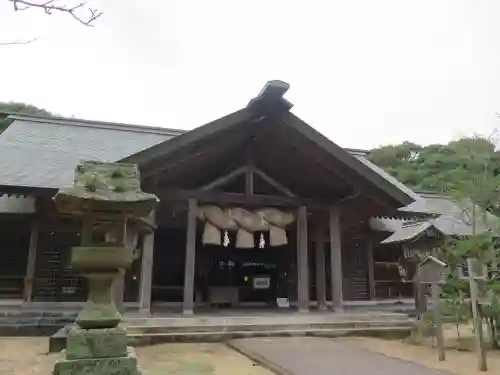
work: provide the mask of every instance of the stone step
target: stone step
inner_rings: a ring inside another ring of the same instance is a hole
[[[4,324],[0,323],[0,336],[10,337],[17,336],[49,336],[54,334],[66,324]]]
[[[129,315],[124,317],[123,324],[127,326],[178,326],[183,327],[187,326],[216,325],[241,325],[264,324],[307,324],[312,322],[317,323],[331,323],[351,321],[408,321],[409,317],[408,314],[392,313],[371,314],[336,313],[332,314],[299,314],[281,315],[277,314],[268,316],[243,316],[239,317],[207,316],[181,317],[183,316],[165,317],[134,317]]]
[[[269,324],[223,324],[203,325],[179,326],[157,325],[133,326],[126,326],[128,334],[151,334],[164,333],[195,332],[201,333],[210,332],[226,332],[249,331],[263,331],[311,329],[339,329],[377,327],[391,326],[392,327],[413,327],[413,321],[409,319],[404,320],[397,320],[391,321],[387,320],[373,321],[353,321],[321,322],[316,322],[285,324],[279,323],[275,321]]]
[[[238,338],[261,337],[279,337],[302,336],[332,337],[345,336],[371,336],[391,338],[400,338],[408,336],[411,331],[411,326],[405,326],[397,327],[389,326],[382,326],[378,327],[346,328],[306,329],[288,329],[244,331],[225,331],[203,332],[171,332],[144,334],[128,334],[129,344],[133,346],[142,346],[170,342],[221,342]]]

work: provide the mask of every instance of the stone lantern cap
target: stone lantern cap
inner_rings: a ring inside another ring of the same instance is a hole
[[[158,198],[152,194],[144,193],[141,189],[139,171],[137,165],[132,164],[109,163],[94,161],[82,161],[76,168],[73,186],[60,189],[54,198],[55,205],[61,213],[79,215],[97,213],[130,217],[147,217],[158,203]]]

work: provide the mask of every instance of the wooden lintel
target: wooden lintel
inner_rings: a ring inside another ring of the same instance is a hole
[[[320,209],[327,209],[339,201],[324,201],[313,198],[306,198],[282,196],[260,195],[254,195],[248,196],[241,193],[233,193],[209,191],[171,189],[155,192],[162,202],[173,201],[181,201],[185,202],[188,199],[192,198],[196,199],[200,202],[206,203],[259,206],[283,206],[294,207],[305,206]]]
[[[288,196],[289,197],[293,197],[297,196],[284,186],[275,180],[259,169],[258,168],[254,168],[254,172],[265,181],[272,186],[282,193]]]
[[[204,191],[208,191],[213,189],[226,183],[231,181],[241,174],[245,173],[246,167],[247,166],[242,166],[233,170],[227,174],[216,179],[206,184],[199,189],[199,190]]]

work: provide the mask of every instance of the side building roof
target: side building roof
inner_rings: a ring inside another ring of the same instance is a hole
[[[60,118],[52,118],[28,116],[11,116],[13,122],[0,136],[0,186],[16,186],[32,188],[58,188],[71,184],[73,180],[74,168],[83,159],[93,159],[103,161],[114,162],[183,133],[183,131],[133,125]]]
[[[409,242],[414,241],[427,234],[429,228],[445,236],[469,236],[473,234],[473,223],[475,222],[476,233],[487,232],[485,231],[498,232],[499,218],[491,213],[487,212],[476,206],[476,214],[473,218],[472,211],[472,202],[468,200],[458,201],[447,195],[432,193],[422,192],[418,194],[422,197],[411,204],[400,209],[400,211],[424,214],[428,214],[427,218],[421,218],[417,220],[412,220],[381,218],[370,218],[370,224],[372,229],[380,231],[392,233],[389,237],[382,241],[382,243]]]

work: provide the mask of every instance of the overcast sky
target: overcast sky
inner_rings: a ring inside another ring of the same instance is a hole
[[[267,80],[280,79],[292,85],[287,97],[295,105],[293,112],[343,147],[366,148],[408,140],[423,144],[442,142],[474,132],[488,134],[500,126],[497,114],[500,110],[500,0],[157,0],[111,0],[93,1],[105,12],[92,28],[82,26],[67,15],[57,14],[49,16],[36,9],[15,13],[7,0],[0,0],[0,41],[22,40],[39,37],[37,41],[27,45],[0,46],[2,77],[0,83],[0,101],[20,101],[34,104],[61,115],[175,128],[191,129],[241,108],[258,93]]]

